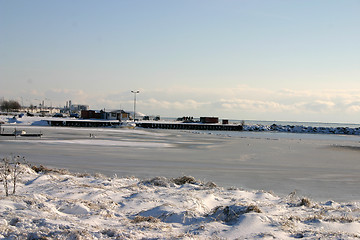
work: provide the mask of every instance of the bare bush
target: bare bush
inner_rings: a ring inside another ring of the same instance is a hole
[[[299,206],[302,206],[311,207],[312,204],[311,203],[310,199],[306,198],[302,198],[299,204]]]
[[[175,184],[179,185],[183,185],[188,183],[192,184],[196,184],[197,182],[195,178],[191,176],[184,176],[182,177],[181,177],[173,179],[172,180]]]
[[[11,155],[13,156],[3,157],[2,160],[0,168],[0,177],[3,182],[5,194],[7,196],[9,196],[9,187],[12,182],[13,189],[12,194],[15,194],[19,175],[23,173],[24,171],[21,167],[22,164],[27,165],[27,163],[24,157]]]
[[[258,206],[254,205],[247,205],[249,206],[238,204],[233,204],[235,205],[223,206],[219,206],[215,208],[209,216],[213,218],[217,221],[223,221],[227,223],[233,223],[237,221],[241,215],[252,212],[257,213],[262,213],[261,209]]]
[[[48,168],[42,165],[38,166],[34,166],[36,165],[32,166],[31,165],[31,169],[35,171],[37,173],[55,173],[65,175],[70,174],[70,172],[66,169],[62,169]]]

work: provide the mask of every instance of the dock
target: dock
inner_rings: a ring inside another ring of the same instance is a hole
[[[12,136],[16,138],[17,136],[24,137],[41,137],[43,135],[40,131],[40,133],[28,133],[24,130],[16,130],[16,127],[13,132],[9,133],[3,132],[1,128],[0,131],[0,136]]]
[[[135,126],[144,128],[163,129],[175,129],[196,130],[201,130],[220,131],[242,131],[243,129],[242,125],[230,124],[213,124],[193,123],[167,123],[141,122],[137,122]]]
[[[27,133],[23,134],[9,133],[1,133],[0,136],[11,136],[18,137],[16,136],[27,137],[40,137],[44,134],[40,133]]]
[[[198,123],[168,122],[156,122],[138,121],[140,122],[135,122],[136,126],[141,128],[162,129],[173,129],[196,130],[200,130],[221,131],[242,131],[243,129],[242,125],[232,124],[214,124]],[[105,121],[97,120],[46,120],[50,126],[65,127],[118,127],[122,124],[118,121],[114,121],[104,120]]]
[[[47,120],[49,126],[68,127],[115,127],[120,125],[120,123],[119,121],[115,121],[103,120],[105,121],[97,120],[67,120],[63,119],[65,120]]]

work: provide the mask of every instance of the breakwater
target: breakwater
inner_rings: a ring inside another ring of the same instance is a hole
[[[360,128],[358,127],[354,128],[346,127],[314,127],[310,126],[294,125],[283,125],[273,124],[271,125],[244,125],[244,131],[255,131],[259,132],[264,131],[287,132],[292,133],[310,133],[317,134],[315,133],[322,134],[330,134],[351,135],[360,135]]]

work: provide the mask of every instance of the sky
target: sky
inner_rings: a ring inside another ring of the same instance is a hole
[[[183,0],[179,1],[165,0],[80,0],[76,1],[64,0],[0,0],[0,99],[16,100],[25,105],[37,105],[43,100],[47,106],[64,106],[69,99],[75,104],[87,104],[92,109],[133,109],[134,97],[131,90],[138,90],[136,105],[137,111],[147,115],[159,115],[163,117],[199,116],[216,116],[224,119],[306,121],[360,123],[360,0],[315,0],[311,1],[295,0]]]

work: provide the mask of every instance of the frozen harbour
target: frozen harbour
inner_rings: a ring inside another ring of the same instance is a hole
[[[71,128],[39,126],[18,123],[4,126],[8,132],[15,127],[31,132],[43,132],[43,138],[1,137],[0,142],[1,156],[15,154],[23,156],[33,165],[43,165],[49,168],[65,168],[78,175],[66,172],[43,171],[37,173],[29,169],[22,178],[16,195],[0,199],[3,238],[14,236],[42,236],[52,239],[56,234],[62,239],[109,239],[113,238],[128,239],[156,238],[165,239],[178,238],[182,239],[235,238],[285,239],[298,238],[351,239],[358,238],[360,233],[359,155],[360,151],[359,136],[346,135],[268,132],[222,132],[167,130]],[[189,181],[179,182],[182,176],[193,176]],[[83,173],[100,173],[105,176],[89,176]]]
[[[204,181],[212,181],[220,186],[229,187],[233,186],[251,190],[255,189],[268,191],[272,191],[283,196],[295,191],[301,195],[309,197],[315,200],[356,201],[360,199],[360,192],[358,186],[360,175],[359,155],[360,151],[359,136],[355,135],[317,134],[306,134],[271,132],[242,132],[159,130],[96,128],[74,128],[35,126],[23,124],[3,125],[4,130],[10,132],[16,127],[29,133],[43,133],[43,138],[23,138],[1,137],[0,141],[1,155],[15,154],[23,156],[30,162],[34,164],[42,164],[50,167],[65,168],[75,172],[101,173],[110,176],[134,176],[140,178],[146,178],[159,176],[174,177],[189,175]]]

